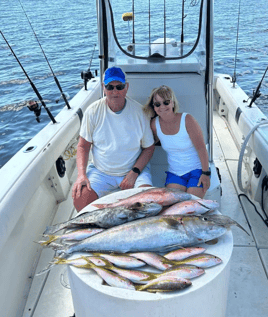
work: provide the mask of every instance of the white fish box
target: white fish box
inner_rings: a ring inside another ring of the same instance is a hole
[[[94,272],[90,270],[81,269],[69,266],[68,272],[75,312],[76,317],[126,317],[160,317],[167,316],[194,317],[198,316],[215,317],[224,317],[226,311],[230,265],[230,260],[233,248],[233,237],[231,231],[227,231],[227,233],[218,239],[217,244],[208,244],[206,243],[198,245],[206,248],[206,252],[217,256],[222,259],[222,263],[214,267],[206,269],[206,273],[199,277],[192,279],[192,285],[185,290],[168,293],[151,293],[138,291],[134,291],[112,287],[103,284],[102,279]],[[135,194],[142,189],[132,189],[114,193],[98,200],[99,203],[110,202]]]

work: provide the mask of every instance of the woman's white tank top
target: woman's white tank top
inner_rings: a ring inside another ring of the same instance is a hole
[[[198,153],[193,144],[186,129],[185,120],[187,113],[182,113],[180,125],[180,128],[177,134],[173,135],[167,135],[162,132],[158,115],[156,118],[156,129],[157,135],[161,143],[162,147],[167,153],[168,167],[168,171],[176,175],[181,176],[193,170],[202,168],[201,162]]]

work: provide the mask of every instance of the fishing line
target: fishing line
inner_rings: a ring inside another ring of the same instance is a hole
[[[235,61],[234,72],[232,79],[233,87],[235,87],[236,79],[236,69],[237,59],[238,43],[239,31],[240,19],[240,15],[241,9],[240,11],[241,5],[241,0],[239,0],[239,6],[238,15],[237,30],[236,47],[235,57]]]
[[[56,83],[61,93],[61,95],[65,102],[68,109],[72,109],[71,108],[69,104],[65,94],[64,94],[60,84],[55,74],[54,73],[52,68],[42,47],[38,38],[28,17],[26,12],[20,0],[18,0],[25,15],[33,32],[38,43],[46,60],[49,67]],[[60,100],[58,99],[57,98],[56,103]]]
[[[257,209],[257,207],[255,205],[249,198],[246,194],[239,194],[238,197],[239,200],[241,205],[243,206],[241,201],[241,197],[245,197],[248,201],[254,208],[259,217],[260,217],[267,227],[268,227],[268,221],[267,214],[264,212],[266,216],[266,219],[264,219],[264,218]],[[251,227],[248,220],[247,221],[250,228],[251,230]]]
[[[0,31],[0,32],[5,41],[15,58],[19,64],[25,75],[29,81],[31,85],[39,100],[47,112],[49,116],[53,123],[57,123],[55,119],[48,108],[47,107],[42,97],[38,91],[36,87],[32,81],[31,80],[27,73],[23,67],[15,53],[9,44],[1,30]],[[40,122],[39,118],[37,116],[37,121]],[[36,110],[32,109],[34,111]],[[30,108],[29,109],[31,110]]]

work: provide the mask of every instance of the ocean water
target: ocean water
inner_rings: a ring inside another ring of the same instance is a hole
[[[60,0],[20,0],[24,7],[52,68],[60,83],[65,94],[69,95],[69,100],[84,86],[80,73],[91,65],[91,70],[98,70],[97,26],[96,19],[95,0],[78,0],[74,1]],[[214,23],[214,68],[217,73],[234,74],[238,16],[239,20],[238,50],[236,64],[237,82],[250,97],[261,79],[268,64],[268,8],[266,0],[250,1],[241,0],[240,16],[238,14],[239,0],[228,1],[224,0],[215,0],[214,5],[215,18]],[[46,112],[42,108],[41,123],[37,123],[33,114],[26,106],[27,100],[38,100],[23,72],[0,34],[0,168],[23,146],[49,122]],[[62,99],[57,103],[60,93],[54,81],[53,77],[19,2],[20,1],[0,0],[1,19],[1,30],[54,116],[65,106]],[[261,87],[262,96],[255,102],[268,117],[268,73]],[[125,12],[131,11],[132,1],[122,0],[118,2],[125,7]],[[190,4],[194,1],[186,0],[185,5],[186,12],[190,10]],[[169,0],[169,6],[176,8],[177,0]],[[171,21],[168,26],[168,33],[176,25]],[[151,0],[152,4],[163,3],[163,0]],[[140,14],[137,9],[136,15]],[[155,22],[154,27],[158,28]],[[127,27],[125,33],[127,37]]]

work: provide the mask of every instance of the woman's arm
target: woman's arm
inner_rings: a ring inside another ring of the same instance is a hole
[[[205,143],[202,131],[200,126],[196,120],[189,114],[187,114],[185,124],[186,122],[186,129],[198,153],[201,163],[202,167],[202,171],[209,171],[209,163],[208,154]],[[205,191],[208,189],[210,185],[210,177],[202,174],[199,180],[198,187],[202,182]]]

